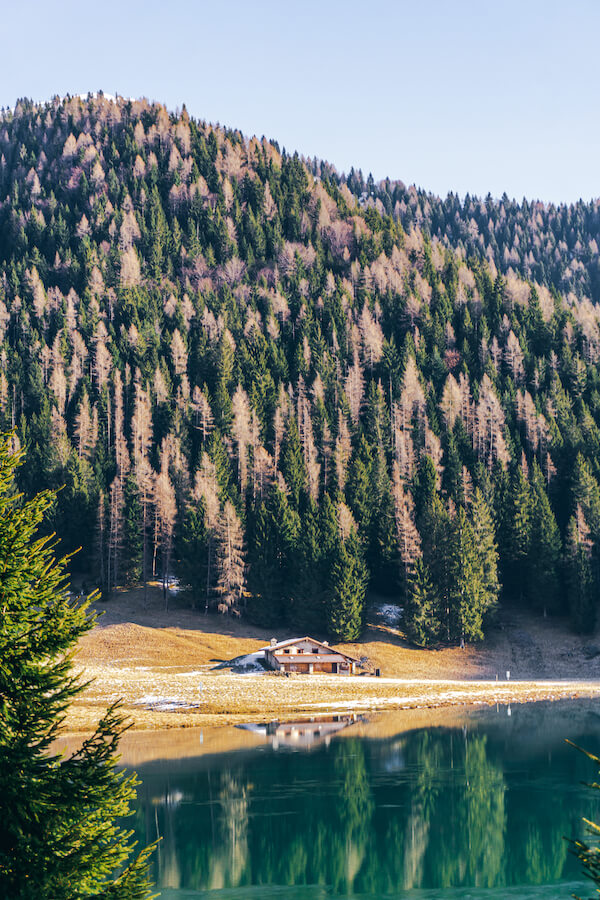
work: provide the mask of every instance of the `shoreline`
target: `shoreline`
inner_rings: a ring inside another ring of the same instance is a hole
[[[499,681],[489,680],[382,678],[358,676],[294,676],[287,678],[265,675],[219,675],[196,672],[161,673],[156,671],[86,666],[85,678],[94,677],[95,681],[70,709],[65,722],[63,735],[89,734],[94,728],[104,709],[109,703],[121,698],[123,711],[132,723],[131,732],[255,723],[325,715],[362,714],[396,710],[437,709],[445,707],[505,705],[568,699],[600,698],[600,680],[547,679]],[[203,679],[198,684],[195,675]]]
[[[546,618],[515,610],[508,621],[492,630],[482,645],[424,650],[410,645],[400,629],[386,625],[373,607],[360,641],[335,646],[356,658],[366,657],[371,669],[380,668],[384,677],[361,675],[291,674],[288,678],[274,673],[233,673],[230,662],[265,647],[275,635],[246,622],[212,614],[206,615],[177,604],[166,612],[160,589],[151,585],[146,604],[140,588],[120,592],[109,604],[96,604],[101,620],[79,642],[75,662],[83,680],[91,683],[69,709],[62,733],[90,734],[108,705],[120,699],[135,732],[267,722],[320,714],[472,706],[600,696],[600,637],[570,634],[562,620]],[[280,628],[277,640],[296,636]]]

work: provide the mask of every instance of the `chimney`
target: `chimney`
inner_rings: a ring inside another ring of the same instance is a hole
[[[276,644],[278,642],[276,638],[271,638],[270,645],[272,646]]]
[[[328,641],[324,641],[322,642],[324,646],[329,646],[329,642]]]

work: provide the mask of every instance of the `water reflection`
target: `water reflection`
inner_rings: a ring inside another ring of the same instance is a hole
[[[267,738],[274,750],[282,748],[303,749],[308,749],[322,743],[329,745],[332,735],[358,722],[366,721],[365,717],[354,714],[304,718],[299,720],[282,722],[276,721],[265,723],[250,723],[237,726],[239,728]]]
[[[375,897],[421,889],[496,888],[495,897],[504,896],[502,888],[565,883],[579,879],[577,863],[569,854],[563,836],[581,832],[581,817],[598,818],[598,801],[580,783],[595,776],[585,758],[563,743],[558,705],[553,711],[540,706],[536,709],[514,708],[509,719],[505,709],[478,716],[459,728],[423,728],[379,739],[360,737],[344,722],[304,723],[304,735],[274,722],[269,736],[273,745],[198,758],[181,769],[171,762],[139,767],[141,779],[136,828],[142,843],[162,835],[156,874],[158,887],[199,891],[246,888],[272,885],[321,886],[337,897],[363,893]],[[597,753],[600,748],[600,728],[592,706],[583,709],[578,734],[568,734]],[[273,752],[290,740],[299,753]]]

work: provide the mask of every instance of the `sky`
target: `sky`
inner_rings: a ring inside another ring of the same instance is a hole
[[[22,0],[4,6],[0,20],[0,106],[13,107],[20,96],[36,100],[97,90],[164,102],[172,111],[185,105],[193,117],[238,128],[247,135],[267,136],[288,150],[330,161],[340,172],[358,167],[378,180],[388,176],[442,195],[453,192],[564,202],[600,197],[600,118],[598,106],[597,42],[600,31],[599,0],[375,0],[304,0],[300,3],[268,0],[169,0],[106,0],[94,5],[72,0]]]

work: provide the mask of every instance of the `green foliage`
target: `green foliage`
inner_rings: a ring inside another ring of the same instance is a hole
[[[115,704],[103,717],[94,735],[85,741],[77,753],[66,759],[50,750],[68,706],[84,686],[72,673],[74,645],[94,624],[85,603],[78,605],[69,599],[66,577],[67,557],[55,561],[53,539],[39,536],[40,528],[54,499],[52,492],[41,492],[26,502],[15,493],[15,472],[21,457],[10,450],[10,437],[0,440],[0,706],[2,725],[0,732],[0,790],[6,812],[0,823],[0,894],[17,900],[72,900],[87,897],[149,898],[148,871],[149,847],[128,863],[132,850],[131,833],[114,821],[128,814],[135,794],[136,777],[115,772],[118,741],[126,725]]]
[[[327,630],[335,640],[350,641],[358,639],[362,630],[365,598],[368,578],[368,573],[363,559],[357,535],[353,532],[344,540],[340,540],[333,559],[330,577],[329,591],[327,599]]]
[[[476,541],[474,530],[463,507],[459,507],[451,526],[448,561],[448,600],[449,614],[447,627],[451,638],[475,641],[483,639],[483,618],[489,607],[489,589],[486,590],[486,570],[480,547]]]
[[[207,560],[209,536],[205,521],[205,509],[202,499],[196,507],[191,507],[186,511],[184,519],[180,529],[178,544],[178,568],[183,584],[189,587],[193,607],[197,606],[201,598],[207,594]]]
[[[546,492],[542,473],[536,463],[532,486],[532,522],[529,569],[529,581],[528,592],[534,607],[555,612],[559,607],[559,567],[561,555],[561,541],[559,529]]]
[[[518,466],[513,474],[503,513],[503,531],[505,538],[505,547],[503,581],[506,592],[510,597],[522,599],[527,595],[528,582],[527,573],[531,550],[532,511],[532,501],[529,486],[521,466]]]
[[[597,844],[600,833],[600,825],[584,817],[583,822],[591,839],[590,843],[578,838],[569,840],[571,852],[575,855],[581,864],[584,873],[596,886],[596,893],[600,892],[600,855]],[[589,759],[598,766],[600,765],[600,758],[567,740],[567,742],[581,752]],[[596,791],[600,788],[597,783],[587,785]]]
[[[592,546],[589,533],[581,508],[578,506],[577,515],[571,519],[567,530],[566,549],[567,588],[569,610],[575,630],[582,633],[590,633],[594,630],[597,613],[597,578],[592,557]]]
[[[404,609],[403,622],[408,637],[415,643],[422,646],[429,646],[435,644],[440,638],[442,630],[441,622],[440,597],[427,568],[422,559],[417,559],[414,571],[410,577]]]
[[[293,570],[293,555],[300,526],[298,514],[291,508],[285,495],[275,487],[266,503],[261,503],[256,510],[252,523],[249,553],[250,570],[249,577],[249,585],[253,595],[249,607],[249,614],[252,620],[264,626],[276,625],[287,615]]]
[[[431,630],[442,642],[481,636],[498,602],[519,601],[534,610],[560,611],[561,560],[569,520],[579,506],[590,531],[590,545],[579,565],[595,586],[600,547],[600,374],[596,358],[600,329],[585,297],[599,294],[592,225],[598,206],[554,209],[450,196],[445,202],[390,181],[378,185],[355,172],[345,180],[350,191],[378,198],[382,205],[354,203],[337,172],[322,162],[305,163],[266,141],[241,146],[239,133],[170,114],[159,104],[69,98],[43,105],[28,104],[3,117],[0,226],[0,428],[16,427],[28,456],[17,478],[23,494],[62,487],[46,524],[60,535],[62,553],[83,546],[76,564],[88,570],[97,556],[101,582],[139,579],[151,558],[167,561],[176,531],[175,571],[200,597],[218,583],[217,533],[224,506],[232,502],[242,530],[238,571],[248,562],[249,613],[258,621],[319,630],[333,613],[328,592],[339,527],[333,528],[329,495],[352,512],[370,589],[395,597],[420,553],[440,606]],[[595,618],[595,588],[577,600],[571,577],[571,608],[579,626]],[[100,501],[105,505],[100,553],[93,550]],[[202,469],[204,517],[197,515],[196,477]]]

